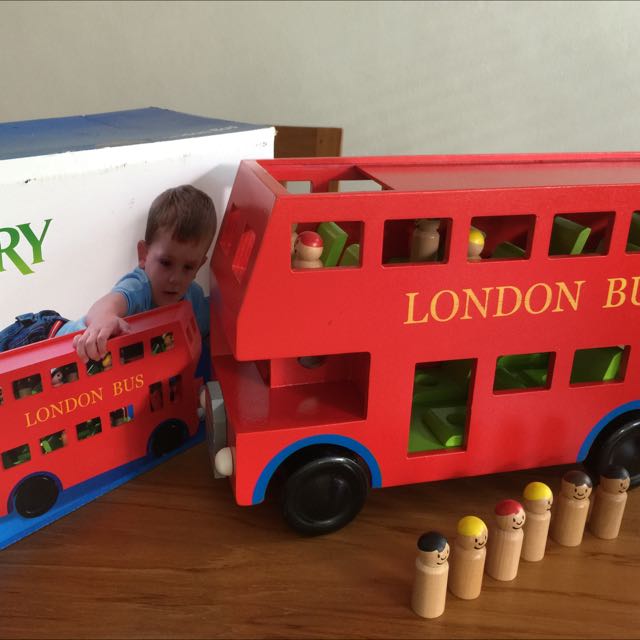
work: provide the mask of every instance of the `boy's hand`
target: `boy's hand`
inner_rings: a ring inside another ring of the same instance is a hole
[[[130,332],[130,326],[125,320],[114,315],[94,320],[83,333],[74,337],[73,346],[75,348],[80,359],[85,363],[89,360],[100,360],[106,355],[107,351],[106,345],[108,338]]]

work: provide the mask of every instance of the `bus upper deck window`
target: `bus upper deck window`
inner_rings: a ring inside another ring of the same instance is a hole
[[[90,360],[86,363],[87,375],[95,375],[111,369],[112,367],[112,356],[110,352],[107,352],[103,358],[99,361]]]
[[[0,405],[2,405],[4,401],[3,392],[1,387],[0,389]]]
[[[139,342],[129,345],[120,348],[120,359],[122,364],[126,364],[133,361],[143,358],[144,354],[143,342]]]
[[[38,373],[18,380],[13,382],[14,395],[16,399],[19,399],[42,393],[43,390],[41,377]]]
[[[636,211],[632,214],[626,247],[626,251],[634,253],[636,252],[640,252],[640,211]]]
[[[151,353],[156,354],[164,352],[173,349],[174,345],[174,337],[173,332],[166,332],[161,335],[151,338]]]
[[[555,215],[553,224],[549,247],[549,256],[604,255],[608,253],[615,212],[589,212],[587,213],[566,213]]]
[[[78,380],[78,369],[76,363],[69,363],[69,364],[51,369],[51,383],[53,387],[59,387],[65,384]]]
[[[332,267],[361,267],[361,261],[363,230],[363,222],[355,221],[299,223],[292,225],[290,242],[291,260],[292,268],[296,271]]]
[[[472,218],[468,241],[467,253],[469,262],[477,262],[488,259],[495,260],[521,260],[529,258],[535,223],[535,215],[477,216]]]
[[[383,246],[383,257],[382,261],[384,265],[446,263],[448,256],[451,220],[446,218],[432,217],[425,217],[396,220],[385,220]]]

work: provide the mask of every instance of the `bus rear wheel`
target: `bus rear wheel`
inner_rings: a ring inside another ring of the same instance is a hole
[[[43,515],[53,507],[59,495],[59,489],[54,479],[49,476],[43,475],[35,475],[24,480],[19,486],[15,494],[15,506],[16,510],[22,517],[29,518],[34,518]]]
[[[293,529],[305,535],[319,535],[336,531],[350,522],[359,512],[364,505],[369,485],[367,472],[360,463],[346,456],[329,456],[315,459],[305,463],[290,474],[284,484],[282,498],[284,519]]]
[[[160,457],[169,453],[178,448],[186,442],[188,435],[188,431],[185,425],[181,421],[175,420],[170,420],[161,424],[154,432],[152,437],[150,450],[153,456]]]
[[[640,487],[640,417],[637,417],[610,432],[602,441],[596,443],[595,447],[590,453],[585,463],[590,472],[594,475],[594,481],[598,476],[608,465],[618,465],[626,468],[630,475],[630,487]]]

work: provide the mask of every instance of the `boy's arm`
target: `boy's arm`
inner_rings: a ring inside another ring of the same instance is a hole
[[[106,344],[109,337],[129,332],[129,324],[122,319],[128,312],[128,303],[124,295],[118,292],[110,292],[94,303],[87,313],[85,320],[87,327],[84,333],[75,337],[73,343],[79,357],[85,362],[89,360],[101,360],[106,354]]]

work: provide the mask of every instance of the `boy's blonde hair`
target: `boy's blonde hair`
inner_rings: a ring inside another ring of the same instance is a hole
[[[217,219],[215,207],[210,197],[198,189],[190,185],[184,185],[168,189],[156,197],[152,203],[148,215],[145,236],[145,241],[148,245],[153,241],[157,232],[162,229],[171,232],[174,240],[181,242],[198,242],[204,239],[213,240],[217,227]]]

